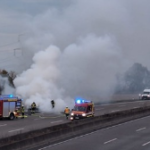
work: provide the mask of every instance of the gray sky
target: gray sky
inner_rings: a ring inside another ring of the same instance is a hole
[[[25,38],[30,36],[27,35],[30,33],[30,29],[29,29],[27,24],[35,17],[54,7],[58,8],[59,10],[63,9],[69,5],[71,3],[67,0],[17,0],[1,0],[0,3],[0,59],[0,69],[6,69],[11,70],[15,69],[17,71],[23,70],[20,68],[26,68],[26,65],[24,61],[21,61],[27,58],[26,57],[30,56],[30,54],[25,57],[25,55],[22,59],[22,43]]]
[[[149,50],[150,44],[149,40],[150,36],[150,16],[149,18],[150,10],[150,4],[149,0],[107,0],[109,1],[101,0],[93,0],[95,1],[87,0],[10,0],[0,0],[0,57],[2,57],[0,68],[4,67],[3,66],[9,69],[14,68],[13,63],[17,64],[16,58],[14,55],[14,49],[27,49],[23,51],[26,53],[28,49],[30,51],[39,51],[39,49],[46,48],[50,44],[57,44],[57,46],[64,49],[66,47],[70,44],[76,42],[81,37],[86,36],[91,33],[99,36],[106,35],[110,35],[115,38],[118,44],[121,49],[124,56],[134,62],[138,62],[149,68]],[[33,47],[33,43],[39,43],[39,45]],[[31,54],[25,54],[28,56]],[[18,59],[23,59],[21,58],[17,58]],[[13,60],[13,62],[9,61]]]
[[[6,69],[18,71],[25,71],[33,62],[32,58],[36,52],[47,49],[51,45],[55,45],[62,53],[59,62],[59,70],[61,75],[59,85],[60,87],[64,87],[66,92],[69,95],[73,96],[77,93],[82,95],[99,96],[99,90],[103,93],[112,90],[115,84],[115,78],[117,73],[123,73],[136,62],[140,63],[144,66],[150,68],[150,40],[150,1],[148,0],[70,0],[1,0],[0,5],[0,68],[4,67]],[[89,84],[91,88],[87,88]]]

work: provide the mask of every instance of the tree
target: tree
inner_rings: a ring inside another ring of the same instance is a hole
[[[4,89],[4,87],[5,81],[1,79],[0,80],[0,95],[1,95]]]
[[[145,67],[144,67],[140,64],[139,63],[135,63],[131,68],[129,68],[123,76],[120,76],[116,79],[118,79],[118,84],[116,88],[116,92],[123,93],[135,93],[140,92],[144,89],[146,88],[150,88],[150,71]]]
[[[16,73],[14,71],[10,71],[9,74],[8,79],[11,86],[15,87],[14,83],[13,82],[13,81],[16,77]]]
[[[2,77],[8,77],[8,72],[5,70],[1,70],[1,73],[0,73]]]

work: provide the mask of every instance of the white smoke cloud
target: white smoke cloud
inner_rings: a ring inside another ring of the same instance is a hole
[[[94,35],[90,35],[86,37],[79,40],[78,44],[71,44],[62,52],[55,46],[51,46],[45,50],[39,52],[34,55],[33,60],[33,64],[30,69],[29,69],[16,78],[14,82],[17,88],[16,93],[24,98],[26,105],[31,105],[31,102],[35,101],[40,107],[44,111],[52,111],[50,102],[53,98],[56,102],[56,110],[62,110],[68,104],[73,108],[73,99],[78,96],[93,100],[94,102],[99,100],[94,98],[100,98],[106,94],[107,96],[113,93],[113,89],[116,83],[116,71],[122,66],[120,63],[122,57],[118,47],[115,45],[115,41],[108,36],[100,37]],[[66,102],[66,97],[71,97],[70,102],[67,100]]]
[[[70,104],[68,104],[62,103],[63,93],[63,89],[58,89],[57,84],[60,74],[58,67],[58,62],[60,58],[61,52],[58,48],[54,46],[49,46],[45,51],[41,51],[36,54],[33,58],[33,62],[34,62],[30,69],[24,72],[15,79],[14,82],[17,88],[16,89],[16,94],[20,96],[25,99],[25,105],[30,106],[32,102],[36,102],[43,111],[52,111],[51,106],[51,100],[54,99],[56,103],[56,107],[53,111],[57,112],[63,109],[66,105],[70,105],[70,107],[72,102],[70,98]]]
[[[11,85],[10,87],[9,82],[7,77],[1,77],[0,75],[0,83],[1,89],[3,86],[3,89],[1,93],[3,95],[15,94],[15,90]]]
[[[148,18],[150,2],[149,1],[131,0],[133,1],[119,0],[108,1],[102,0],[89,1],[85,0],[72,0],[67,7],[60,9],[60,6],[51,7],[43,13],[32,18],[27,25],[31,35],[21,44],[24,48],[24,58],[29,58],[34,55],[33,59],[33,64],[31,68],[19,75],[15,81],[15,84],[17,88],[17,93],[26,99],[26,103],[29,105],[34,101],[41,105],[42,109],[46,108],[49,109],[49,102],[51,98],[62,102],[63,107],[67,104],[66,97],[70,97],[73,99],[78,96],[96,101],[100,101],[101,97],[112,94],[116,83],[116,74],[124,72],[134,63],[137,62],[142,63],[144,66],[149,67],[149,50],[150,44],[148,39],[150,38],[150,27],[149,25],[150,21]],[[54,47],[49,45],[55,45]]]
[[[109,95],[113,93],[116,82],[116,73],[119,69],[122,70],[123,64],[125,62],[119,48],[116,43],[114,39],[108,36],[100,37],[94,35],[90,35],[86,37],[81,39],[80,39],[79,43],[70,45],[65,49],[63,54],[62,56],[61,65],[60,69],[62,73],[61,79],[63,86],[67,89],[67,93],[72,96],[74,97],[80,95],[89,98],[93,98],[93,101],[98,101],[94,98],[99,98],[105,95]]]

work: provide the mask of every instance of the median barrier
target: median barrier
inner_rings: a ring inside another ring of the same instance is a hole
[[[18,149],[25,150],[33,150],[41,147],[41,145],[49,145],[59,141],[65,140],[71,138],[91,132],[96,131],[96,130],[108,127],[122,123],[128,121],[142,117],[150,115],[150,107],[146,106],[148,107],[142,107],[129,110],[119,111],[107,114],[102,115],[80,120],[76,120],[71,122],[57,125],[33,131],[28,132],[1,139],[0,140],[0,150],[20,150]]]

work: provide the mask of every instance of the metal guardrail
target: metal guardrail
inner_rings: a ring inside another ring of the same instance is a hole
[[[94,117],[71,122],[45,128],[25,133],[2,139],[0,139],[0,150],[11,150],[21,148],[19,149],[26,150],[32,150],[36,149],[42,145],[52,144],[59,141],[64,140],[83,134],[97,130],[103,128],[121,123],[138,118],[150,115],[150,106],[145,106],[147,107],[136,108],[134,109],[121,111]]]

